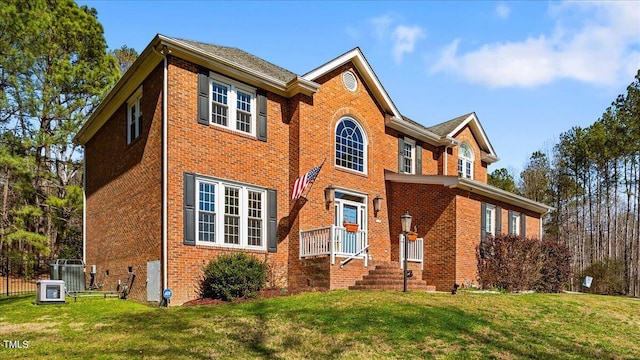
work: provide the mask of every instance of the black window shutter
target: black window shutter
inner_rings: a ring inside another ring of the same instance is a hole
[[[421,175],[422,173],[422,147],[416,144],[415,148],[416,156],[416,168],[415,172],[417,175]]]
[[[402,138],[398,138],[398,173],[404,173],[404,139]]]
[[[481,206],[481,235],[480,250],[479,248],[481,258],[485,258],[486,244],[486,211],[487,207],[486,203],[482,203]]]
[[[257,94],[257,108],[258,112],[257,119],[257,136],[258,140],[263,141],[267,141],[267,100],[266,91],[260,89]]]
[[[278,243],[277,234],[277,191],[273,189],[268,189],[267,199],[268,203],[267,208],[268,212],[267,235],[268,236],[267,243],[268,252],[277,252],[277,247]]]
[[[502,216],[501,218],[502,210],[500,206],[496,207],[496,234],[501,234],[502,232]]]
[[[514,234],[513,231],[513,212],[514,211],[510,210],[508,212],[508,232],[510,235]]]
[[[520,216],[521,218],[521,225],[520,223],[521,230],[520,232],[522,236],[526,236],[526,215],[523,213],[522,212]]]
[[[199,66],[198,73],[198,124],[209,125],[209,112],[210,114],[209,105],[209,84],[208,69]]]
[[[195,245],[195,175],[188,173],[184,173],[183,190],[183,201],[184,205],[183,216],[183,233],[184,237],[183,242],[184,245]]]

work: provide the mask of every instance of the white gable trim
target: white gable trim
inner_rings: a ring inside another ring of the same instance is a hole
[[[364,56],[359,48],[355,48],[315,69],[302,76],[302,78],[308,81],[313,82],[320,77],[341,66],[350,61],[353,62],[359,72],[369,87],[375,97],[386,112],[399,119],[403,118],[393,102]]]
[[[493,163],[499,160],[492,146],[475,113],[472,113],[453,130],[448,134],[447,133],[446,137],[453,137],[459,132],[466,126],[468,125],[474,135],[479,141],[479,145],[481,149],[486,151],[487,154],[482,156],[481,160],[489,163]]]

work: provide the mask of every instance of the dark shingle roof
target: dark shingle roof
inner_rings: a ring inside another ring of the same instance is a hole
[[[183,39],[174,39],[176,40],[190,45],[210,54],[224,59],[239,66],[247,68],[282,81],[287,82],[297,77],[296,74],[237,48],[204,43]]]
[[[460,116],[442,123],[426,128],[430,131],[440,136],[447,136],[463,122],[473,113],[467,113],[467,114]]]

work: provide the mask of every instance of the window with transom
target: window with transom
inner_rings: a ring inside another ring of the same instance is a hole
[[[458,155],[458,176],[464,178],[473,179],[473,168],[474,156],[473,151],[470,145],[466,143],[462,143],[459,148]]]

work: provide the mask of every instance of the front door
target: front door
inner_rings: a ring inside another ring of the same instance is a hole
[[[366,222],[367,216],[367,206],[366,197],[361,195],[340,191],[336,191],[335,202],[335,211],[334,224],[337,228],[336,245],[336,251],[340,253],[350,254],[354,254],[360,251],[366,242],[366,232],[367,226]],[[356,232],[351,229],[347,230],[347,224],[355,224],[357,228]]]

